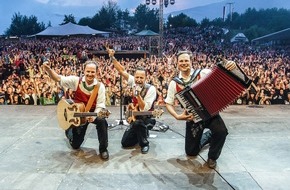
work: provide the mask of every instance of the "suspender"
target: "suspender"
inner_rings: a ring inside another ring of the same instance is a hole
[[[146,95],[148,91],[151,86],[150,84],[145,84],[144,88],[141,90],[140,95],[143,99],[144,99],[144,98]],[[148,110],[154,110],[154,103],[153,101],[151,108]],[[135,98],[134,96],[133,99]],[[156,101],[156,96],[155,99]]]
[[[149,84],[145,84],[145,85],[141,92],[140,93],[141,97],[144,98],[148,91],[151,85]]]
[[[98,93],[99,88],[100,86],[100,82],[98,82],[97,85],[94,86],[94,89],[91,95],[90,96],[89,100],[85,108],[85,112],[88,112],[90,110],[93,103]]]
[[[181,78],[177,77],[174,77],[173,80],[178,84],[179,84],[183,86],[187,86],[191,84],[198,76],[201,71],[201,69],[196,69],[192,74],[190,80],[188,82],[184,82]]]

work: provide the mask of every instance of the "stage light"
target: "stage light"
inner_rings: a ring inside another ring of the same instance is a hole
[[[146,0],[146,5],[149,5],[150,4],[150,0]]]
[[[170,4],[173,5],[175,2],[175,0],[170,0]]]
[[[166,8],[167,7],[169,3],[169,1],[168,0],[164,0],[164,4]]]
[[[156,4],[156,0],[152,0],[152,4],[155,5]]]

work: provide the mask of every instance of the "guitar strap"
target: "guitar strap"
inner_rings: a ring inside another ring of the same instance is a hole
[[[96,86],[95,84],[92,94],[90,96],[89,100],[85,108],[85,112],[89,112],[89,110],[90,110],[93,103],[98,93],[99,88],[100,86],[100,82],[98,82]]]

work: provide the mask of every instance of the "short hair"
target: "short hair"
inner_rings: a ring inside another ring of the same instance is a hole
[[[177,59],[178,59],[180,55],[184,54],[188,54],[190,56],[190,60],[191,59],[193,55],[191,51],[187,50],[183,50],[185,51],[178,51],[176,55],[177,55]]]
[[[141,66],[137,66],[135,70],[135,71],[139,70],[140,71],[144,71],[146,76],[147,73],[145,68]]]
[[[84,64],[84,69],[85,69],[87,65],[92,64],[94,64],[96,67],[97,69],[98,67],[97,61],[96,63],[94,60],[87,60]]]

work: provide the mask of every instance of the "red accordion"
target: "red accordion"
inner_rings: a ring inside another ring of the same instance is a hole
[[[249,87],[252,81],[246,76],[242,70],[238,67],[232,71],[229,71],[222,66],[221,64],[217,64],[213,69],[211,73],[204,77],[199,80],[190,87],[185,87],[182,91],[178,92],[175,96],[181,104],[189,113],[193,113],[195,117],[194,123],[207,120],[222,111],[235,101],[244,90]]]

